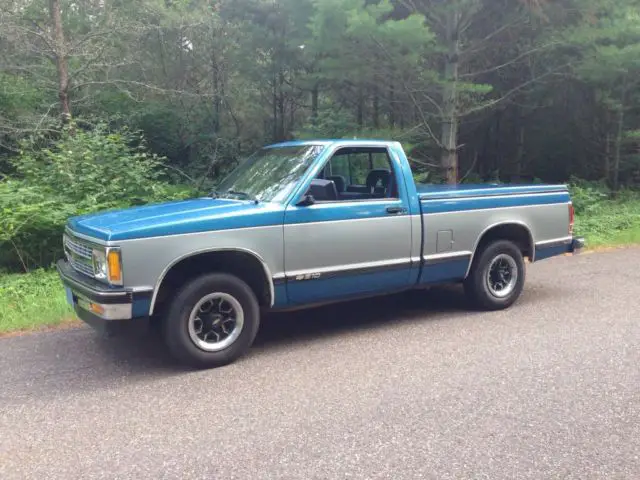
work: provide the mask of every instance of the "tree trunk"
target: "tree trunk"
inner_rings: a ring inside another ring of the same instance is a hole
[[[220,128],[220,119],[222,102],[221,87],[220,71],[217,59],[215,53],[212,53],[211,59],[212,63],[213,88],[214,92],[213,91],[214,99],[213,98],[214,106],[214,110],[213,129],[214,133],[218,133]]]
[[[395,90],[394,85],[392,80],[389,86],[389,125],[392,129],[395,128],[396,123],[395,104]]]
[[[312,89],[311,96],[311,111],[312,109],[311,116],[312,124],[314,127],[317,126],[318,117],[319,97],[319,85],[316,81]]]
[[[292,101],[290,101],[289,112],[289,122],[286,129],[286,138],[289,139],[292,131],[295,129],[295,118],[296,110],[294,105]]]
[[[617,129],[615,141],[614,163],[613,168],[613,177],[612,186],[615,193],[619,190],[619,173],[621,156],[622,140],[624,129],[624,123],[625,119],[624,112],[624,98],[623,101],[619,108],[617,120]]]
[[[278,140],[284,140],[285,136],[285,104],[284,81],[284,73],[281,68],[279,75],[279,94],[278,101],[279,119],[278,136]]]
[[[458,155],[457,146],[459,121],[457,112],[458,104],[458,93],[457,86],[459,71],[459,39],[458,30],[460,18],[460,12],[454,9],[447,13],[446,30],[446,39],[448,50],[445,61],[444,74],[445,84],[443,88],[443,114],[441,140],[443,151],[441,163],[446,175],[447,184],[456,184],[458,179]]]
[[[60,0],[49,0],[50,17],[53,29],[55,47],[54,58],[58,76],[58,95],[60,103],[62,123],[68,123],[71,119],[71,115],[68,92],[69,86],[69,78],[67,56],[66,45],[63,27]]]
[[[518,182],[521,180],[522,170],[522,166],[524,158],[525,151],[524,147],[525,141],[525,135],[524,118],[520,115],[520,122],[517,149],[515,163],[515,170],[512,181],[514,182]]]
[[[607,132],[605,138],[605,156],[604,173],[603,178],[608,185],[610,183],[611,161],[611,136],[610,132]]]
[[[272,128],[273,132],[273,140],[277,142],[278,136],[278,107],[277,109],[278,104],[277,85],[277,77],[274,72],[273,79],[272,106],[272,116],[273,124]]]
[[[358,88],[357,111],[357,122],[359,129],[362,129],[364,120],[364,96],[362,91],[362,87]]]
[[[378,129],[380,124],[379,121],[379,91],[377,86],[376,84],[373,88],[373,125],[375,129]]]
[[[500,172],[502,165],[502,138],[503,112],[502,110],[498,110],[495,115],[495,142],[493,154],[491,160],[491,174],[496,176],[495,181],[500,177]]]

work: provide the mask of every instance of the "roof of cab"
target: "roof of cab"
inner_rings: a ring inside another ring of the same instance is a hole
[[[396,142],[389,140],[371,139],[360,138],[356,139],[316,139],[292,141],[282,142],[270,145],[265,148],[289,147],[293,146],[316,145],[343,145],[347,146],[352,145],[360,145],[364,143],[368,145],[375,145],[386,146]]]

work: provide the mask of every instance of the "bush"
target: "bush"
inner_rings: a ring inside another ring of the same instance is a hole
[[[111,132],[103,124],[90,131],[83,131],[72,126],[64,130],[50,148],[31,149],[36,140],[21,145],[21,153],[11,161],[16,174],[13,178],[0,183],[0,244],[2,248],[0,255],[0,267],[12,270],[48,266],[61,255],[61,236],[67,219],[72,216],[98,211],[187,197],[194,193],[188,188],[176,188],[167,181],[167,173],[162,165],[162,158],[147,153],[144,143],[138,134],[124,129]]]
[[[586,236],[589,244],[593,246],[620,242],[637,241],[637,234],[640,230],[640,195],[637,191],[625,190],[618,192],[614,195],[604,182],[589,182],[578,179],[572,178],[569,184],[576,215],[575,230],[577,234]]]
[[[597,210],[602,203],[610,198],[611,193],[606,184],[599,182],[589,182],[572,177],[569,183],[569,187],[576,214],[583,214],[595,209]]]

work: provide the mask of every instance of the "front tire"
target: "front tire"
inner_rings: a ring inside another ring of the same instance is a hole
[[[163,325],[163,333],[164,339],[172,355],[181,362],[197,368],[212,368],[227,365],[245,354],[253,343],[260,324],[260,311],[256,295],[246,283],[233,275],[217,273],[201,276],[191,281],[179,290],[170,304]]]
[[[500,240],[488,244],[474,259],[470,273],[464,283],[465,291],[472,304],[478,308],[491,311],[505,309],[511,306],[521,295],[525,281],[525,265],[523,255],[517,245],[510,241]]]

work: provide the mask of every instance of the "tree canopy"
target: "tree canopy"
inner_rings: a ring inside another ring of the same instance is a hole
[[[139,0],[0,0],[0,172],[11,174],[11,157],[21,150],[21,141],[31,138],[45,143],[71,121],[77,128],[90,129],[97,125],[140,130],[152,152],[166,158],[168,165],[190,178],[221,174],[261,144],[295,138],[326,137],[376,137],[403,141],[417,172],[428,172],[433,181],[567,181],[571,176],[608,182],[613,188],[640,184],[640,94],[640,0]]]

